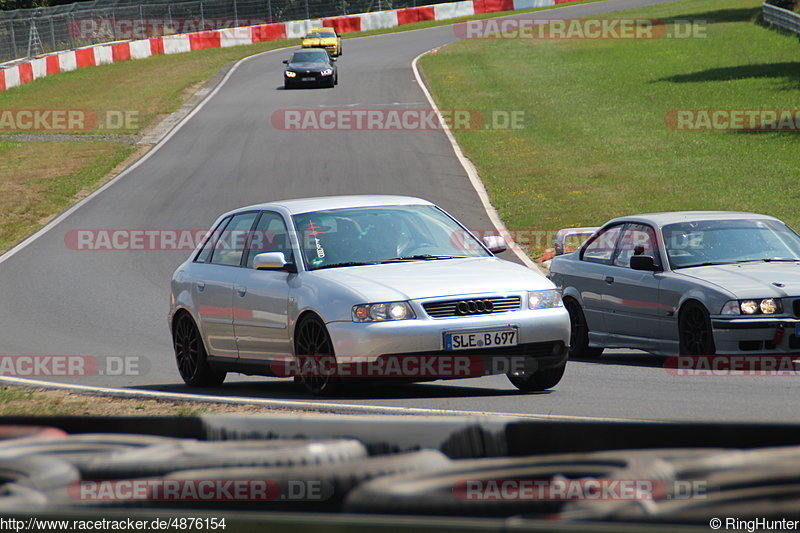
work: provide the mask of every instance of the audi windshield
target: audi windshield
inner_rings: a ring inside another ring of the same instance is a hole
[[[447,214],[432,206],[392,206],[322,211],[300,214],[293,217],[300,240],[305,264],[309,270],[361,264],[376,264],[385,262],[491,256],[484,246]]]

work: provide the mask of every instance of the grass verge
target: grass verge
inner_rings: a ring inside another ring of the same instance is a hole
[[[44,224],[52,215],[65,209],[77,198],[97,186],[109,172],[128,157],[135,150],[131,145],[115,142],[0,142],[0,251],[4,250]]]
[[[420,60],[420,66],[439,106],[444,109],[504,110],[522,112],[521,129],[455,131],[456,138],[467,156],[475,163],[497,209],[510,229],[548,232],[563,227],[601,224],[611,217],[641,212],[699,209],[745,210],[771,214],[800,229],[800,212],[795,208],[800,197],[797,170],[800,136],[795,132],[756,133],[672,130],[664,121],[671,109],[793,109],[800,96],[800,64],[797,60],[797,39],[754,24],[761,8],[758,0],[687,0],[614,14],[618,17],[694,20],[704,30],[705,38],[642,40],[462,40]],[[540,237],[529,244],[533,256],[550,244]]]
[[[291,411],[250,404],[233,404],[209,402],[184,401],[138,398],[127,398],[58,389],[46,389],[16,386],[1,386],[0,391],[0,416],[8,415],[19,416],[64,416],[68,415],[109,416],[195,416],[206,414],[249,415]]]

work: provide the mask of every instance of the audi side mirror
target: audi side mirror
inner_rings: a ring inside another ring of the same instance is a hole
[[[283,252],[265,252],[255,256],[253,260],[253,268],[257,270],[283,270],[291,272],[296,272],[296,265],[287,261]]]

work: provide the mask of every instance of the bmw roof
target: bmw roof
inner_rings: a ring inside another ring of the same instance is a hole
[[[661,227],[668,224],[692,221],[746,219],[777,220],[774,217],[762,214],[744,212],[726,211],[681,211],[677,212],[672,212],[650,213],[625,216],[616,218],[609,221],[604,225],[625,221],[633,221],[647,223],[656,226]]]

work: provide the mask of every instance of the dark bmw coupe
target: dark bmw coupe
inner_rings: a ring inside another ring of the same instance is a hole
[[[330,57],[324,49],[304,49],[295,51],[291,59],[282,61],[287,65],[284,72],[284,85],[286,89],[304,86],[317,86],[332,87],[338,83],[338,73],[335,63],[335,59]]]

